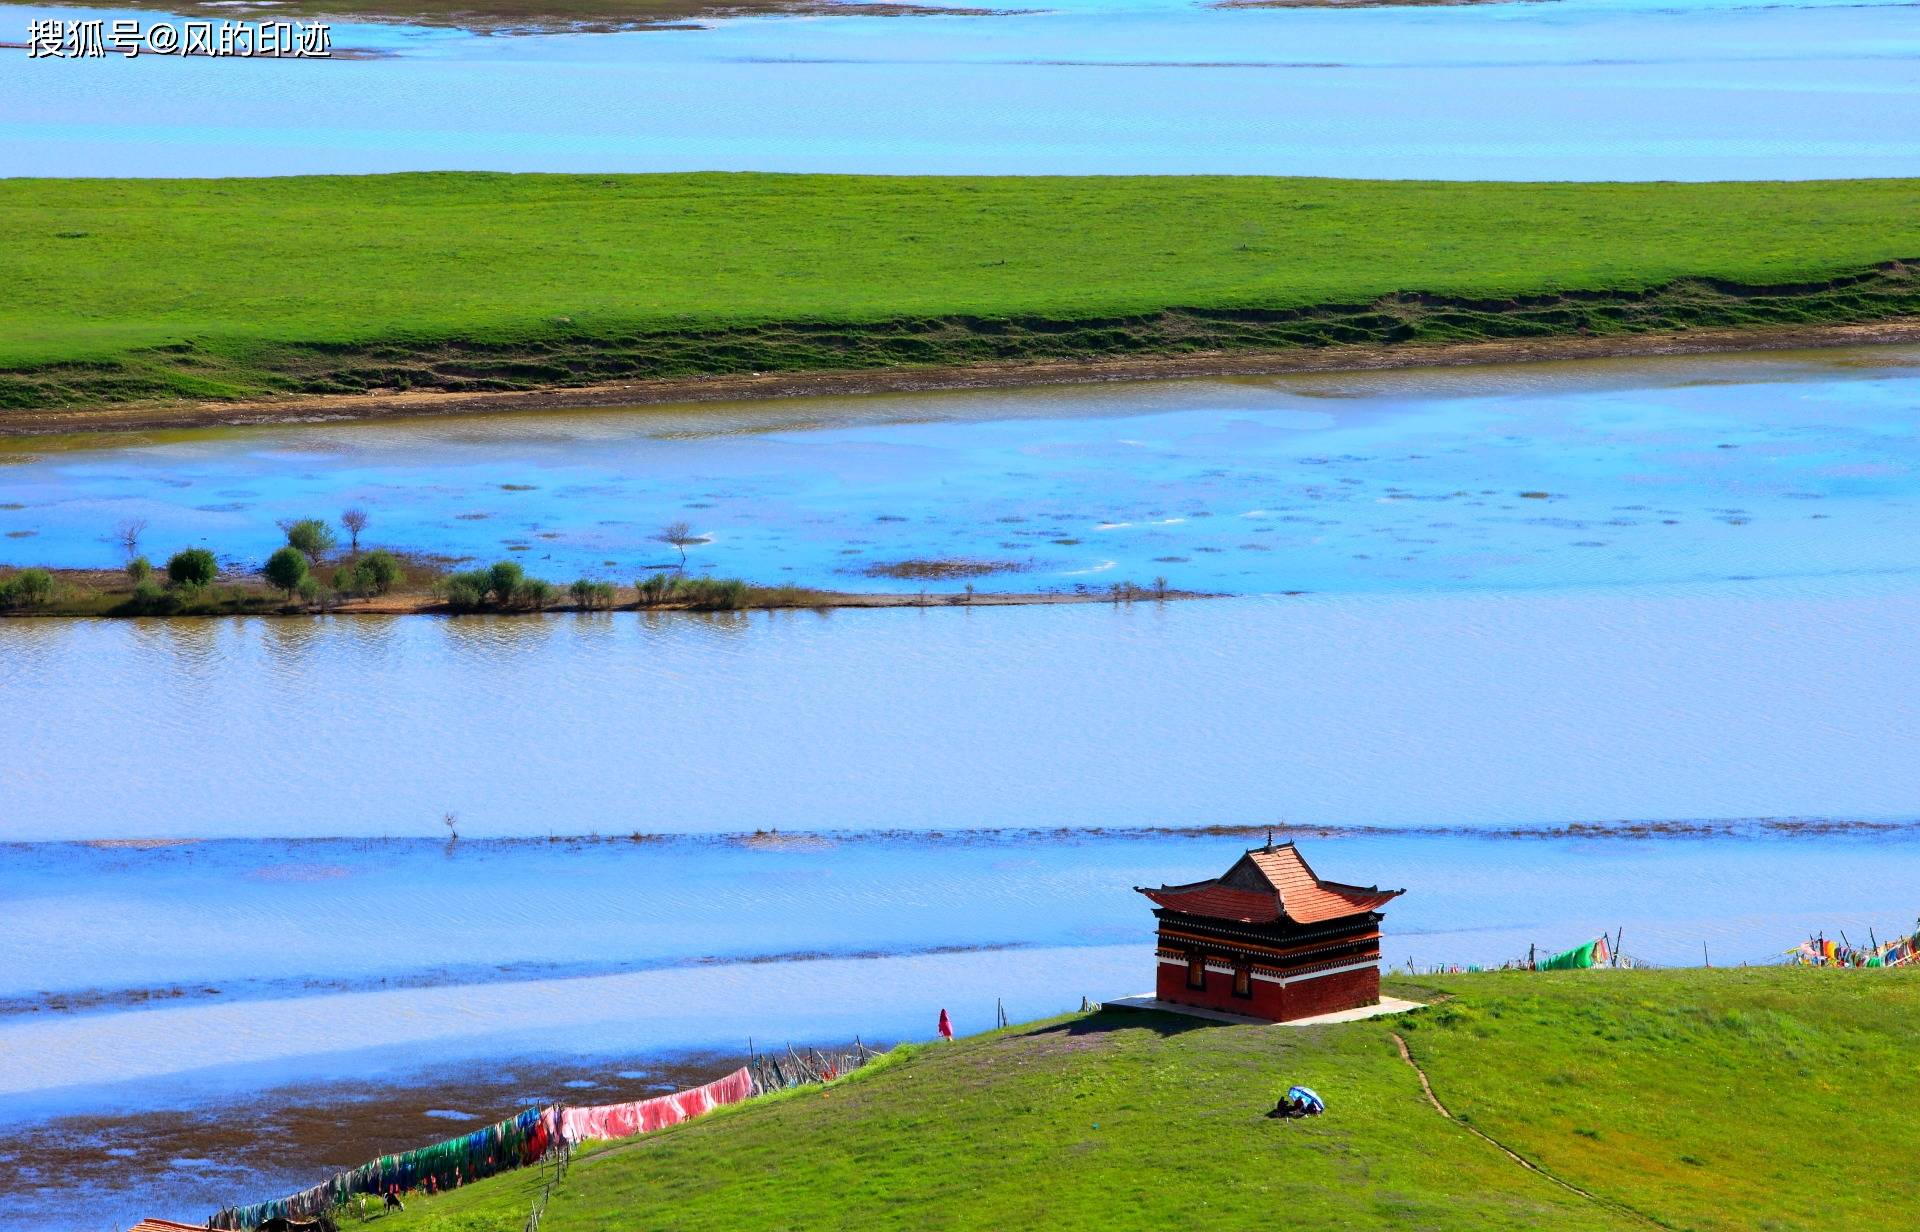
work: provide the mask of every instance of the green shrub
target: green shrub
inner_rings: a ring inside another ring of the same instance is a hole
[[[612,584],[583,578],[577,580],[570,585],[569,590],[576,604],[587,609],[611,609],[616,604],[616,591]]]
[[[40,606],[52,600],[56,589],[54,578],[47,570],[40,568],[27,568],[19,571],[0,583],[0,607],[17,608]]]
[[[525,579],[524,569],[513,561],[502,561],[493,565],[487,573],[489,589],[500,604],[507,605],[515,601],[516,593]]]
[[[199,587],[211,584],[218,573],[217,562],[212,552],[203,548],[190,548],[174,554],[169,560],[167,566],[168,579],[175,585],[183,587]]]
[[[550,606],[556,597],[556,588],[550,583],[540,579],[525,579],[518,584],[513,593],[517,604],[538,611]]]
[[[299,551],[310,560],[318,559],[333,549],[337,540],[331,528],[324,520],[309,518],[281,523],[289,546]]]
[[[178,610],[180,603],[178,596],[168,591],[150,577],[136,582],[127,605],[129,609],[138,614],[170,614]]]
[[[404,571],[399,560],[391,553],[381,548],[368,553],[356,562],[354,570],[359,588],[375,594],[386,595],[404,580]]]
[[[452,574],[442,583],[441,590],[450,608],[457,612],[470,612],[485,607],[492,583],[490,571],[484,570],[474,570]]]
[[[636,581],[635,585],[638,601],[644,605],[654,605],[665,601],[672,589],[674,580],[670,575],[663,573],[656,573]]]
[[[740,610],[746,606],[750,590],[745,582],[735,579],[675,578],[669,588],[669,597],[686,603],[695,610]]]
[[[149,582],[152,577],[154,570],[150,561],[145,556],[135,556],[126,564],[126,574],[136,588],[145,583]]]
[[[309,580],[308,558],[299,548],[291,545],[276,550],[268,559],[261,573],[271,585],[284,591],[290,600],[305,580]]]

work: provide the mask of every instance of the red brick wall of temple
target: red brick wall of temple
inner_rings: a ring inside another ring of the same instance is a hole
[[[1294,981],[1284,986],[1258,979],[1252,980],[1252,998],[1235,997],[1232,993],[1233,975],[1226,972],[1208,970],[1205,990],[1187,987],[1187,967],[1163,962],[1157,967],[1156,996],[1164,1001],[1283,1021],[1371,1005],[1378,1001],[1380,977],[1377,965],[1312,979]]]
[[[1376,964],[1361,969],[1289,984],[1285,989],[1286,1003],[1282,1020],[1311,1016],[1375,1004],[1379,999],[1380,972]]]

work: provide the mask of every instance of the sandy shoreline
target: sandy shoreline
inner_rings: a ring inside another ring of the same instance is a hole
[[[382,419],[509,412],[1077,384],[1184,378],[1244,376],[1803,349],[1920,342],[1920,318],[1901,318],[1862,324],[1720,329],[1611,336],[1565,336],[1442,344],[1364,345],[1270,351],[1226,351],[1065,361],[1015,361],[978,364],[644,380],[520,391],[465,393],[434,391],[299,396],[253,401],[134,403],[79,409],[20,411],[0,414],[0,436],[34,436],[275,423]],[[906,606],[908,597],[894,596],[858,606]]]

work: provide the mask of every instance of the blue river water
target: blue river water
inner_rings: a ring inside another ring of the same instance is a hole
[[[967,1029],[1142,990],[1149,916],[1131,887],[1209,876],[1275,825],[1330,877],[1409,888],[1387,916],[1389,962],[1488,964],[1623,929],[1626,952],[1653,963],[1769,962],[1806,935],[1909,928],[1920,878],[1920,576],[1916,576],[1914,352],[1889,350],[903,397],[8,442],[0,472],[5,558],[109,564],[106,527],[147,515],[152,551],[204,540],[242,564],[266,550],[274,518],[366,504],[377,541],[494,555],[523,542],[535,570],[627,576],[663,551],[646,536],[666,518],[700,519],[694,568],[880,587],[854,561],[956,555],[1021,561],[1009,583],[1053,587],[1154,573],[1240,598],[992,609],[957,607],[760,614],[0,622],[0,1110],[30,1143],[100,1163],[77,1190],[46,1183],[33,1152],[0,1149],[0,1223],[79,1229],[156,1210],[181,1216],[306,1185],[366,1139],[316,1158],[316,1129],[388,1107],[379,1142],[423,1142],[564,1085],[588,1092],[736,1058],[748,1041],[924,1038],[941,1007]]]
[[[1625,951],[1652,963],[1769,962],[1806,934],[1904,930],[1920,907],[1920,676],[1916,350],[1240,380],[345,425],[319,424],[0,444],[0,563],[112,565],[111,526],[145,517],[150,553],[203,543],[245,568],[272,548],[276,519],[368,507],[375,541],[624,582],[663,561],[662,523],[693,523],[692,570],[867,590],[913,589],[873,569],[913,558],[998,562],[985,588],[1066,590],[1153,579],[1242,597],[1184,603],[741,615],[0,623],[0,1118],[0,1225],[79,1230],[290,1191],[325,1171],[307,1138],[236,1113],[221,1146],[152,1150],[151,1125],[316,1101],[327,1120],[393,1091],[484,1069],[502,1106],[434,1104],[391,1140],[422,1143],[552,1092],[519,1071],[590,1092],[686,1055],[726,1060],[766,1042],[923,1039],[944,1007],[964,1032],[1146,987],[1149,916],[1131,886],[1209,876],[1277,825],[1330,877],[1409,887],[1387,915],[1388,962],[1487,964],[1621,929]],[[306,64],[162,59],[38,63],[0,47],[0,175],[248,175],[436,169],[1251,173],[1505,179],[1716,179],[1920,174],[1920,27],[1907,3],[1622,0],[1330,11],[1225,9],[1161,0],[1071,0],[1014,16],[736,18],[685,31],[495,37],[395,26],[339,25],[335,43],[370,56]],[[35,1155],[61,1141],[110,1157],[78,1183]],[[0,5],[0,42],[19,42],[31,17],[125,14]]]
[[[287,1108],[320,1106],[326,1119],[373,1115],[392,1146],[429,1141],[558,1091],[579,1100],[674,1069],[690,1053],[714,1073],[757,1045],[927,1037],[941,1008],[963,1033],[988,1027],[999,1004],[1017,1021],[1151,988],[1151,915],[1132,887],[1215,875],[1262,834],[1050,831],[953,835],[828,833],[601,841],[233,840],[177,845],[33,843],[0,848],[0,1104],[23,1144],[7,1143],[0,1206],[40,1226],[86,1228],[108,1211],[122,1224],[155,1207],[189,1218],[229,1201],[291,1191],[357,1159],[354,1146],[283,1144]],[[1409,888],[1387,911],[1386,961],[1392,966],[1491,964],[1613,933],[1636,961],[1768,963],[1809,934],[1866,938],[1912,927],[1920,856],[1911,825],[1807,833],[1781,823],[1630,834],[1320,831],[1294,835],[1323,875]],[[87,1163],[83,1182],[58,1164],[77,1143]],[[483,1096],[465,1078],[475,1069],[494,1076]]]
[[[1224,8],[1162,0],[1064,0],[1033,12],[992,16],[739,18],[689,30],[489,37],[405,27],[339,26],[335,45],[379,55],[310,63],[144,57],[28,62],[24,50],[0,50],[0,174],[202,176],[476,169],[527,171],[765,170],[903,173],[1248,173],[1439,179],[1756,179],[1920,174],[1920,26],[1904,2],[1623,0],[1333,10]],[[0,5],[0,41],[22,42],[32,16],[120,17],[117,13]]]
[[[623,585],[678,558],[654,538],[665,523],[684,519],[703,540],[688,555],[693,571],[846,590],[956,592],[962,582],[903,580],[888,569],[914,559],[975,561],[982,590],[1103,590],[1120,581],[1229,593],[1421,593],[1906,573],[1920,564],[1920,447],[1912,417],[1920,398],[1920,348],[1893,348],[797,400],[770,403],[218,429],[102,438],[0,442],[0,563],[115,567],[110,529],[130,517],[148,521],[144,548],[158,560],[185,546],[208,546],[237,568],[254,568],[281,541],[276,522],[363,507],[372,517],[368,541],[488,561],[509,557],[562,584],[584,574]]]

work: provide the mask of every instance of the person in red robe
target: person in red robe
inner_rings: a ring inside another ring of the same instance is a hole
[[[947,1010],[942,1007],[939,1017],[937,1030],[941,1038],[951,1041],[953,1037],[953,1028]]]

